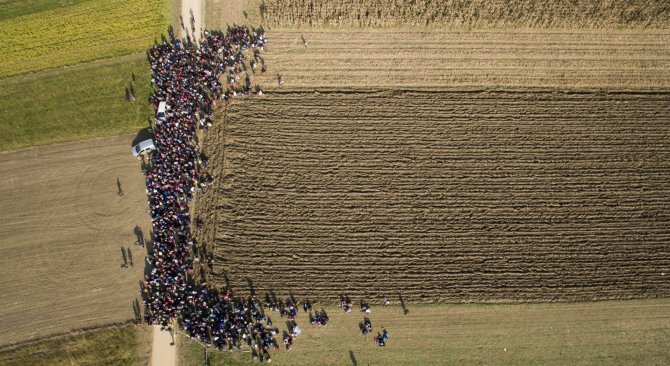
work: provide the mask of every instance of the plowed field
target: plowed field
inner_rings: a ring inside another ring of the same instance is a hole
[[[259,292],[268,289],[331,300],[340,293],[358,297],[402,296],[413,301],[540,301],[610,299],[670,295],[670,96],[662,93],[424,92],[381,91],[354,93],[274,93],[265,97],[234,100],[222,114],[222,120],[208,136],[205,147],[217,184],[198,202],[199,213],[208,222],[200,237],[212,244],[215,254],[213,277],[222,282],[227,272],[235,288],[245,287],[249,278]]]

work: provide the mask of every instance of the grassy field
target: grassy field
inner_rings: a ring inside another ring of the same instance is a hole
[[[254,362],[248,352],[220,352],[209,349],[209,365],[205,361],[204,349],[202,345],[184,336],[180,336],[178,343],[178,366],[255,366],[259,364],[257,360]]]
[[[38,145],[133,132],[148,125],[147,119],[152,115],[151,107],[147,102],[150,86],[150,73],[148,63],[142,54],[79,65],[67,68],[8,78],[0,80],[0,118],[3,122],[0,126],[0,151],[3,151]],[[135,87],[137,100],[131,103],[125,100],[125,88],[130,85],[133,72],[136,77]]]
[[[169,2],[165,0],[132,1],[128,0],[13,0],[0,3],[0,36],[7,41],[0,57],[0,129],[0,152],[39,145],[134,132],[147,126],[147,119],[153,114],[147,100],[150,89],[150,70],[143,51],[165,30],[169,20]],[[136,102],[130,103],[125,100],[125,89],[130,86],[134,73]]]
[[[148,365],[150,353],[150,335],[149,328],[138,326],[125,326],[80,333],[82,334],[49,340],[17,348],[13,350],[0,352],[0,364],[4,366],[70,366],[75,365],[79,366],[120,365]]]
[[[556,0],[540,2],[536,0],[467,0],[459,1],[425,0],[410,1],[400,0],[349,0],[327,1],[301,0],[263,0],[261,6],[264,23],[276,25],[321,25],[351,27],[371,26],[376,27],[411,26],[427,26],[463,28],[637,28],[667,28],[670,24],[670,8],[665,0],[593,1],[589,0]]]
[[[439,305],[409,306],[409,312],[405,317],[398,303],[386,307],[376,306],[368,316],[372,322],[374,335],[383,326],[391,333],[386,349],[378,348],[373,342],[371,335],[361,336],[357,325],[364,317],[356,311],[348,314],[333,306],[325,308],[332,321],[325,327],[310,326],[305,314],[301,312],[297,320],[304,333],[296,339],[293,351],[272,352],[273,364],[282,365],[546,365],[666,365],[670,363],[670,352],[667,347],[670,337],[670,299],[562,304],[477,305]],[[183,366],[205,365],[202,347],[182,336],[179,351]],[[212,365],[250,365],[251,354],[210,352]],[[271,317],[280,330],[286,329],[278,315],[271,313]]]
[[[5,39],[3,51],[0,55],[0,78],[22,73],[132,53],[146,49],[152,42],[164,30],[169,18],[168,2],[163,0],[147,0],[143,1],[123,0],[89,0],[62,7],[48,7],[43,4],[43,10],[23,15],[11,17],[0,20],[0,38]],[[13,8],[15,15],[30,8],[29,3],[24,6]]]

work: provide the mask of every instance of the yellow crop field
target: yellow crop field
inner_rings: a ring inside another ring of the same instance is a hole
[[[79,62],[128,54],[145,49],[164,28],[168,21],[168,2],[161,0],[92,0],[73,5],[12,18],[0,21],[0,39],[4,40],[3,50],[0,54],[0,78],[36,70],[74,64]]]

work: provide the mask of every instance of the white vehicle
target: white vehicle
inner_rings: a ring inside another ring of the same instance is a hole
[[[156,148],[152,139],[148,139],[143,141],[142,141],[133,147],[132,146],[131,152],[134,157],[156,150]]]
[[[165,101],[161,101],[159,104],[158,109],[156,114],[156,118],[165,118],[165,114],[167,107],[167,105]]]

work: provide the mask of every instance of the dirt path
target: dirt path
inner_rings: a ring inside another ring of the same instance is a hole
[[[160,327],[154,325],[152,333],[153,334],[151,364],[153,366],[172,366],[176,365],[176,347],[173,343],[173,336],[168,332],[164,331],[160,331]],[[192,34],[197,41],[199,41],[201,33],[204,28],[204,0],[181,0],[181,14],[186,30],[182,29],[181,37],[185,37],[186,33]],[[191,26],[191,17],[193,17],[193,29]],[[195,28],[195,32],[191,31]]]
[[[176,347],[173,343],[173,336],[167,331],[161,331],[159,326],[153,326],[152,333],[153,338],[152,347],[151,366],[172,366],[176,365]]]
[[[196,40],[200,41],[200,35],[205,26],[204,21],[204,13],[205,7],[204,0],[181,0],[181,14],[186,30],[189,34],[194,34]],[[191,14],[193,15],[195,32],[192,32],[191,23]],[[182,36],[185,36],[184,30],[182,30]]]
[[[5,345],[78,329],[134,319],[133,301],[139,300],[139,285],[144,269],[145,249],[134,246],[136,224],[147,238],[150,232],[150,222],[146,207],[146,192],[138,161],[130,155],[131,135],[47,146],[0,154],[0,195],[2,202],[0,213],[0,322],[5,331],[0,333],[0,344]],[[123,246],[128,260],[132,257],[134,268],[121,268]],[[117,176],[125,195],[117,195]]]

